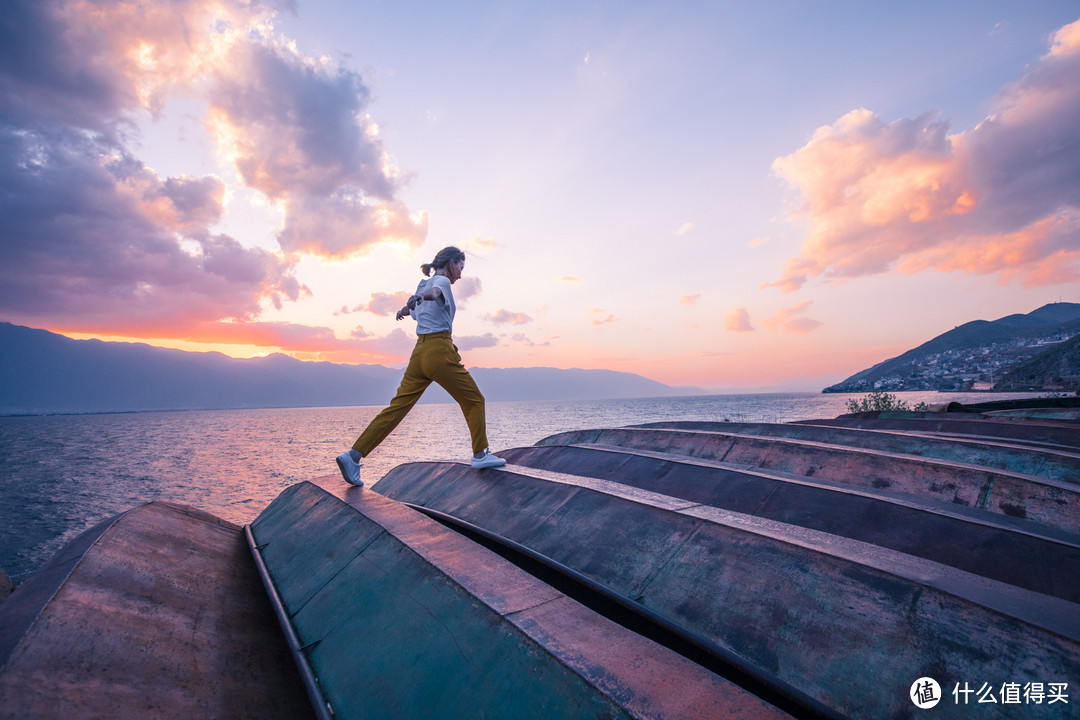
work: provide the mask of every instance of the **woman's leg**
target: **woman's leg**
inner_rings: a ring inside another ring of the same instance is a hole
[[[424,356],[423,369],[425,375],[445,389],[460,406],[470,431],[473,453],[477,454],[488,448],[486,428],[485,400],[475,382],[462,363],[459,353],[448,336],[431,343],[434,351]]]
[[[396,394],[388,406],[375,417],[351,447],[367,457],[390,433],[398,425],[420,398],[432,380],[425,376],[422,369],[424,352],[430,352],[430,343],[425,350],[425,343],[418,342],[411,355],[410,360]]]

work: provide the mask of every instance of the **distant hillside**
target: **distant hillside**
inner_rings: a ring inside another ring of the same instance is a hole
[[[1016,367],[1080,334],[1080,303],[1052,303],[1027,314],[1015,314],[993,321],[978,320],[967,323],[936,337],[914,349],[855,374],[840,383],[827,388],[823,392],[865,392],[875,390],[965,390],[981,387],[1005,390],[1004,379]],[[1076,374],[1076,366],[1070,371],[1067,359],[1060,372]],[[1024,388],[1031,390],[1054,389],[1055,384],[1051,383],[1043,387]]]
[[[302,362],[282,354],[250,359],[233,359],[218,353],[184,352],[141,344],[72,339],[45,331],[0,322],[0,415],[275,407],[306,407],[386,404],[393,395],[401,378],[401,370],[378,365],[347,365],[322,362]],[[602,370],[535,368],[497,369],[469,368],[488,400],[595,399],[686,394],[687,388],[677,389],[634,374]],[[445,392],[435,385],[424,395],[425,402],[453,402]]]
[[[1011,367],[1005,373],[1001,380],[995,383],[994,389],[1000,391],[1080,391],[1080,334],[1067,341],[1045,350],[1028,360]]]

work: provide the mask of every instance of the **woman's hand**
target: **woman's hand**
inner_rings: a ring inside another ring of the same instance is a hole
[[[424,297],[418,294],[410,296],[405,306],[396,313],[396,320],[400,321],[406,317],[411,315],[411,311],[415,308],[416,305],[423,301]]]

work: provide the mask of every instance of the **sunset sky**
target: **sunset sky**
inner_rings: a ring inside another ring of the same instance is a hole
[[[1026,313],[1052,301],[1080,302],[1080,4],[1075,0],[656,2],[396,2],[355,0],[148,0],[140,2],[7,0],[0,25],[0,320],[66,334],[249,357],[280,351],[304,360],[401,365],[411,349],[415,325],[392,318],[420,277],[419,266],[448,244],[467,250],[466,276],[453,287],[459,305],[454,335],[468,367],[604,368],[634,372],[665,383],[721,390],[819,389],[968,321]]]

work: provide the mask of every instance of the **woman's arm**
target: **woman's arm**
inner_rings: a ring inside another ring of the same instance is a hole
[[[410,296],[405,306],[397,312],[396,319],[400,320],[410,315],[416,304],[424,300],[431,301],[442,299],[443,295],[442,291],[438,286],[426,288],[424,292]]]
[[[438,300],[443,298],[443,293],[440,287],[434,284],[425,289],[425,291],[421,294],[413,295],[417,302],[421,300],[433,301]]]

